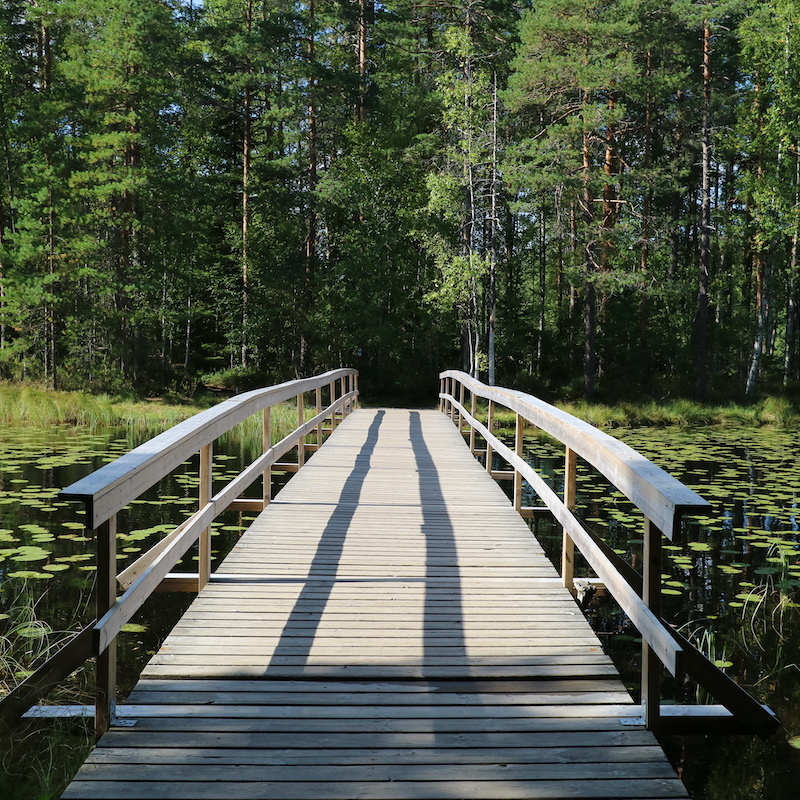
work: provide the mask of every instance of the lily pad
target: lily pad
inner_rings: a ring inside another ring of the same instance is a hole
[[[31,570],[22,570],[8,573],[8,577],[29,580],[50,579],[54,576],[50,573],[30,571]]]

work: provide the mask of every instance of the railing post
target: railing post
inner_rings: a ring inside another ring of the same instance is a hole
[[[493,429],[494,414],[495,408],[495,404],[493,400],[489,400],[488,410],[487,429],[491,433]],[[487,438],[486,445],[486,459],[485,464],[487,472],[491,475],[492,469],[492,449],[489,441]]]
[[[475,429],[473,425],[470,425],[470,440],[469,438],[470,451],[473,456],[475,455]],[[471,392],[471,415],[474,419],[476,415],[477,405],[477,398],[473,389]]]
[[[210,500],[213,493],[213,443],[200,448],[199,477],[199,507],[203,508]],[[202,590],[210,578],[211,556],[211,527],[203,530],[200,534],[198,542],[198,591]]]
[[[304,397],[302,393],[297,395],[297,424],[299,429],[304,423]],[[297,449],[298,447],[297,456],[298,468],[304,464],[305,456],[305,446],[304,437],[302,436],[298,440]]]
[[[445,392],[446,379],[440,377],[439,392],[438,407],[440,412],[444,413],[444,400],[442,396]]]
[[[262,413],[262,452],[266,453],[271,446],[272,442],[271,407],[266,407]],[[262,496],[265,507],[271,502],[272,484],[271,480],[272,470],[271,464],[264,470],[263,477]]]
[[[315,416],[321,414],[322,408],[322,391],[321,387],[317,387],[315,391]],[[322,428],[322,423],[321,420],[316,429],[317,443],[317,450],[322,446],[323,439]]]
[[[522,459],[523,449],[523,443],[524,421],[518,412],[515,417],[515,454]],[[514,485],[513,489],[514,501],[514,507],[519,512],[522,507],[522,494],[523,482],[522,475],[519,471],[515,469],[514,474]]]
[[[577,454],[569,448],[565,448],[564,503],[570,511],[574,510],[576,503],[576,496]],[[562,528],[562,585],[574,594],[574,543],[566,530]]]
[[[101,524],[97,530],[97,595],[96,600],[97,618],[101,619],[116,602],[117,592],[117,569],[116,548],[117,526],[116,515],[112,515],[107,521]],[[96,667],[95,727],[95,733],[98,738],[104,734],[112,723],[115,717],[116,703],[117,642],[115,637],[103,652],[97,654]]]
[[[662,532],[646,518],[644,527],[643,548],[643,573],[642,598],[645,604],[657,618],[661,618],[662,610],[661,587],[662,559]],[[642,644],[642,660],[641,695],[646,728],[655,733],[659,733],[660,723],[661,661],[644,638]]]
[[[330,405],[333,405],[336,399],[336,381],[332,380],[329,386],[330,392]],[[331,431],[332,433],[336,426],[336,412],[334,408],[331,412]]]
[[[465,397],[465,387],[462,381],[459,384],[459,401],[461,406],[464,407]],[[460,410],[458,413],[459,424],[458,425],[459,433],[463,433],[463,416]]]
[[[360,395],[359,390],[359,375],[354,373],[353,378],[353,389],[356,393],[355,404],[354,402],[355,408],[359,408]]]

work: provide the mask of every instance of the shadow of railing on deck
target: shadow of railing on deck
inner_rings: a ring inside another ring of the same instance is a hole
[[[422,532],[425,543],[426,578],[423,626],[424,657],[423,665],[440,663],[441,631],[446,628],[449,637],[446,657],[466,670],[467,660],[466,643],[464,637],[460,575],[453,529],[436,466],[425,439],[419,412],[411,411],[409,423],[409,434],[419,476],[419,486],[422,516]],[[450,579],[445,585],[443,579]]]
[[[326,606],[336,583],[336,575],[350,524],[356,512],[364,481],[369,471],[371,459],[379,437],[379,431],[385,412],[379,410],[369,428],[365,441],[352,469],[344,483],[338,500],[321,536],[302,589],[286,622],[265,672],[266,676],[283,671],[288,658],[294,666],[301,666],[301,661],[307,663]]]

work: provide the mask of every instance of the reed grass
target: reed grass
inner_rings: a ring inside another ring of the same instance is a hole
[[[136,401],[104,395],[92,395],[87,393],[54,391],[26,384],[0,383],[0,424],[46,426],[64,425],[97,429],[124,426],[130,428],[151,430],[168,428],[208,406],[208,402],[195,404],[186,403],[174,404],[162,401]]]
[[[590,403],[583,401],[553,404],[558,408],[598,428],[733,425],[792,427],[800,425],[800,408],[797,403],[781,397],[769,397],[759,402],[747,405],[733,403],[724,405],[705,405],[691,400],[679,399],[659,402],[606,404]],[[511,410],[495,407],[495,426],[502,428],[514,427],[515,415]],[[488,414],[485,403],[478,411],[478,416],[485,422]]]
[[[13,426],[22,425],[40,427],[64,426],[79,427],[92,431],[123,427],[136,441],[159,433],[222,400],[214,397],[205,397],[194,403],[173,403],[162,400],[138,401],[104,395],[92,395],[87,393],[54,391],[31,385],[0,383],[0,425]],[[297,421],[296,404],[286,403],[273,407],[272,414],[273,441],[277,441],[295,428]],[[226,434],[232,441],[242,440],[260,447],[262,434],[261,415],[255,415]],[[310,407],[306,412],[306,420],[314,414]]]

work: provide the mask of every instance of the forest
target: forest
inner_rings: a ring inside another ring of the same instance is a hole
[[[360,368],[365,394],[407,401],[434,395],[438,370],[457,366],[487,381],[541,394],[602,399],[756,397],[769,393],[800,394],[800,0],[165,0],[0,0],[0,379],[107,392],[191,394],[198,386],[233,389],[262,385],[344,364]]]

